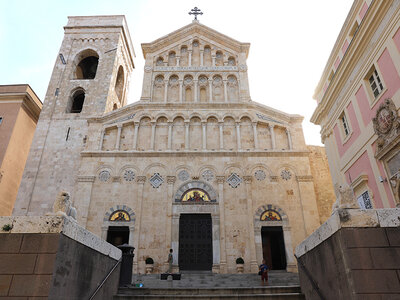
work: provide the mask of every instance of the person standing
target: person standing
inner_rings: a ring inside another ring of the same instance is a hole
[[[268,284],[268,267],[264,258],[262,261],[262,263],[259,267],[260,272],[259,273],[261,276],[261,280],[262,284]]]
[[[167,273],[172,273],[172,269],[173,257],[173,249],[170,249],[168,256],[168,259],[169,267],[167,271]]]

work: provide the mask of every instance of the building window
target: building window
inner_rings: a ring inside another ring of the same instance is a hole
[[[373,209],[370,197],[368,191],[366,191],[360,195],[357,199],[359,205],[361,209]]]
[[[3,118],[4,117],[0,117],[0,126],[2,124]]]
[[[75,91],[70,98],[66,111],[68,113],[80,113],[82,110],[84,102],[85,96],[85,92],[81,89],[79,89]]]
[[[343,132],[346,138],[349,135],[350,131],[350,127],[349,127],[347,119],[345,114],[343,113],[340,118],[342,125]]]
[[[371,74],[368,79],[368,81],[375,99],[376,99],[383,90],[383,85],[381,80],[376,69],[374,67],[372,71],[370,74]]]

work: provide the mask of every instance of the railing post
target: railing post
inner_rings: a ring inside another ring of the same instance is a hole
[[[134,254],[133,252],[135,248],[132,246],[127,244],[124,244],[117,247],[122,251],[122,259],[120,273],[119,285],[120,287],[124,286],[129,285],[132,283],[132,271]]]

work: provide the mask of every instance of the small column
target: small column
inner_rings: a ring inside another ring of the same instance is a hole
[[[225,216],[224,195],[224,190],[223,185],[225,181],[225,177],[223,176],[216,176],[216,178],[218,185],[219,199],[220,221],[220,272],[222,273],[226,273],[227,269],[226,262],[227,264],[226,255],[226,243],[225,222]]]
[[[165,87],[164,88],[164,102],[167,103],[168,93],[168,80],[164,80]]]
[[[140,242],[141,226],[142,216],[142,212],[143,194],[144,184],[146,180],[146,176],[138,176],[137,179],[138,186],[137,191],[138,210],[136,212],[137,219],[136,219],[135,234],[138,237],[134,239],[134,246],[136,250],[136,254],[134,258],[134,268],[136,268],[136,273],[139,273],[138,266],[138,260],[140,249],[139,250]]]
[[[179,102],[182,103],[183,101],[183,80],[179,80]]]
[[[254,146],[255,150],[258,149],[258,139],[257,126],[257,122],[253,122],[252,124],[253,130],[254,142]]]
[[[192,65],[192,50],[188,50],[188,55],[189,53],[188,58],[188,66],[191,67]]]
[[[223,128],[224,124],[223,122],[219,122],[219,130],[220,146],[220,150],[223,150],[224,148],[223,133]]]
[[[194,102],[198,102],[198,80],[193,80],[194,82]]]
[[[180,56],[176,56],[176,66],[179,67],[180,65]]]
[[[269,125],[270,132],[271,138],[271,148],[274,149],[276,148],[275,138],[274,129],[274,125],[270,124]]]
[[[118,124],[117,127],[118,131],[117,133],[117,137],[115,146],[115,150],[119,150],[120,148],[120,140],[122,128],[122,124]]]
[[[185,150],[189,150],[190,147],[189,142],[189,127],[190,121],[185,121]]]
[[[202,122],[202,144],[203,150],[206,150],[206,128],[207,122]]]
[[[212,66],[214,67],[216,64],[216,56],[212,56]]]
[[[209,81],[209,102],[213,102],[213,90],[212,79],[207,80]]]
[[[151,143],[151,150],[154,150],[155,146],[155,135],[156,127],[156,123],[157,122],[153,121],[151,123],[152,128]]]
[[[104,128],[101,133],[99,147],[100,152],[102,149],[103,144],[104,140],[105,130]]]
[[[228,102],[228,97],[227,84],[227,80],[223,80],[224,90],[224,98],[225,102]]]
[[[200,66],[203,66],[204,62],[204,49],[201,49],[200,52]]]
[[[139,126],[139,122],[135,122],[134,125],[134,133],[133,146],[133,150],[137,150],[138,133]]]
[[[240,127],[240,122],[236,122],[236,126],[237,140],[237,150],[240,150],[241,148],[241,142]]]
[[[254,227],[253,218],[254,220],[253,212],[252,189],[251,184],[252,180],[252,176],[245,176],[243,177],[245,184],[246,189],[247,209],[248,230],[249,236],[248,235],[249,240],[250,260],[250,270],[252,273],[256,273],[258,269],[256,254],[255,242],[254,231]]]
[[[167,196],[168,198],[167,204],[168,203],[167,209],[166,228],[166,250],[165,252],[169,251],[170,248],[172,248],[172,217],[173,189],[176,178],[175,176],[167,176],[168,192]]]
[[[168,122],[168,150],[171,150],[172,146],[172,128],[173,124],[172,122]]]
[[[292,150],[292,141],[290,132],[288,128],[285,128],[285,129],[287,136],[289,148],[289,150]]]

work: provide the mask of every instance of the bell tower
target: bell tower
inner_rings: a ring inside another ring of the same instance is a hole
[[[87,140],[88,118],[99,116],[125,106],[127,101],[129,79],[134,67],[133,59],[134,51],[124,16],[115,15],[113,16],[87,16],[69,17],[68,22],[64,29],[64,38],[56,60],[27,162],[14,209],[13,215],[41,215],[51,210],[55,198],[62,189],[72,194],[81,158],[80,153],[83,149]]]

